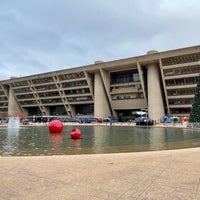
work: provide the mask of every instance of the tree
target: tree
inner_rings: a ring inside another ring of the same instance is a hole
[[[194,100],[190,114],[189,121],[190,122],[194,123],[196,122],[200,122],[200,78],[199,76],[196,89],[195,94]]]

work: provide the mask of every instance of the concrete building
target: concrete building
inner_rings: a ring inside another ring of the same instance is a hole
[[[200,46],[195,46],[186,48],[167,51],[163,52],[149,51],[146,55],[106,62],[98,61],[91,65],[84,66],[63,70],[16,78],[12,78],[0,81],[0,114],[16,115],[16,113],[24,113],[29,116],[42,116],[57,115],[71,118],[75,116],[83,117],[87,116],[97,118],[111,116],[117,118],[122,121],[135,118],[139,111],[148,111],[149,117],[159,122],[165,114],[173,116],[188,116],[192,106],[200,70]]]

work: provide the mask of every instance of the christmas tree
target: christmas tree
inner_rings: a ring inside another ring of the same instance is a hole
[[[200,122],[200,78],[198,78],[198,79],[195,95],[194,100],[190,114],[189,121],[189,122],[194,123]]]

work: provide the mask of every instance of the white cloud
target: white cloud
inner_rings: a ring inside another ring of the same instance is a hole
[[[95,60],[104,60],[106,61],[146,54],[148,50],[154,49],[161,51],[189,46],[198,45],[200,41],[199,34],[200,3],[195,0],[185,1],[187,0],[159,0],[161,1],[153,0],[108,0],[82,0],[41,0],[7,0],[1,2],[0,13],[0,23],[1,27],[0,32],[0,79],[6,79],[12,76],[22,76],[34,74],[71,67],[75,67],[94,63]]]

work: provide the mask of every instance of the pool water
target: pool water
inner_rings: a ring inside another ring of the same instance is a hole
[[[47,126],[40,126],[20,127],[19,129],[3,127],[0,128],[0,156],[21,156],[56,155],[85,154],[110,153],[135,152],[146,151],[166,150],[182,148],[199,147],[200,145],[200,131],[198,130],[166,127],[162,128],[154,127],[140,127],[98,126],[77,126],[65,126],[62,134],[50,134]],[[70,131],[74,128],[81,129],[82,135],[81,139],[74,140],[70,138]]]

